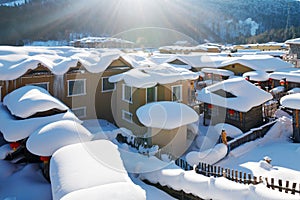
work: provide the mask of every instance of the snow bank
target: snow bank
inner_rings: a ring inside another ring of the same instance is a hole
[[[185,125],[192,123],[198,120],[199,116],[198,115],[193,109],[186,105],[181,103],[173,102],[155,102],[144,105],[137,109],[136,113],[138,118],[141,123],[147,127],[151,127],[165,129],[173,129]]]
[[[294,71],[294,72],[290,70],[291,71],[285,72],[276,72],[270,73],[269,78],[277,80],[281,80],[281,79],[285,78],[287,82],[291,82],[300,83],[300,76],[299,72]]]
[[[295,93],[297,94],[293,94],[287,95],[285,96],[280,99],[280,103],[282,106],[294,109],[298,109],[299,111],[300,107],[300,93]]]
[[[122,192],[122,199],[146,199],[145,192],[139,187],[132,183],[132,182],[128,176],[124,166],[119,152],[117,146],[106,140],[98,140],[90,142],[75,144],[63,147],[54,153],[51,161],[50,170],[50,174],[53,198],[55,200],[62,199],[79,199],[83,196],[89,199],[99,199],[99,196],[109,197],[113,198],[116,191],[117,193],[115,197],[119,197],[120,193],[118,191]]]
[[[42,88],[37,86],[27,85],[29,86],[24,86],[15,90],[4,97],[3,101],[3,105],[7,106],[7,107],[13,115],[23,118],[26,118],[31,116],[35,114],[35,113],[47,111],[53,109],[57,109],[63,111],[69,110],[67,109],[69,108],[57,99],[50,95],[49,92]]]
[[[241,184],[234,182],[222,177],[218,178],[208,177],[198,174],[193,171],[184,171],[181,169],[169,169],[167,166],[165,169],[158,171],[148,173],[140,174],[140,179],[145,179],[153,183],[159,183],[164,186],[167,186],[174,189],[179,191],[182,190],[187,193],[192,193],[192,194],[204,199],[214,199],[231,200],[250,199],[248,200],[257,199],[265,200],[278,199],[299,199],[298,195],[293,195],[284,193],[274,190],[268,189],[265,185],[261,184],[257,185],[247,185]]]
[[[281,92],[284,92],[285,89],[284,86],[278,86],[270,90],[270,93],[277,94]]]
[[[233,78],[215,84],[207,87],[198,92],[197,100],[211,104],[219,106],[224,107],[238,111],[245,112],[249,111],[250,109],[263,103],[273,98],[271,94],[260,89],[254,85],[247,81],[242,78]],[[219,90],[223,90],[232,94],[237,97],[233,97],[227,98],[214,93]]]
[[[287,94],[291,94],[300,93],[300,88],[296,87],[297,88],[292,88],[291,90],[287,91]]]
[[[226,156],[228,149],[226,145],[222,143],[219,144],[218,144],[214,147],[210,149],[208,149],[204,151],[199,152],[193,151],[189,152],[186,156],[186,161],[187,161],[189,165],[193,166],[194,165],[198,165],[200,161],[208,164],[214,164]]]
[[[71,144],[84,142],[92,140],[92,134],[80,124],[74,121],[68,120],[62,120],[60,121],[54,122],[46,125],[40,129],[31,134],[26,142],[26,146],[28,150],[32,153],[36,155],[43,156],[51,156],[54,152],[60,148]]]
[[[6,141],[11,142],[17,141],[26,138],[35,131],[39,128],[40,128],[52,122],[54,122],[62,120],[72,120],[76,122],[81,123],[81,121],[69,110],[65,113],[58,114],[46,117],[32,118],[22,120],[18,120],[11,116],[8,110],[0,103],[0,130],[2,133]]]
[[[243,134],[243,132],[238,128],[232,125],[225,123],[219,123],[214,126],[214,130],[215,129],[217,133],[221,134],[222,130],[225,130],[227,135],[228,136],[232,138],[235,138]]]
[[[118,74],[110,77],[109,80],[111,82],[118,82],[123,80],[124,81],[126,85],[138,88],[147,88],[152,87],[158,84],[166,84],[173,83],[180,80],[193,80],[198,78],[198,75],[195,73],[183,68],[175,68],[168,64],[161,64],[163,65],[159,65],[144,67],[140,67],[133,69],[130,70],[121,74]]]

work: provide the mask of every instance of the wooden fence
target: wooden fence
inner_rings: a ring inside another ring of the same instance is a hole
[[[228,142],[228,151],[232,150],[240,146],[241,145],[251,141],[257,140],[256,139],[264,137],[265,135],[268,131],[277,121],[275,120],[276,121],[272,121],[258,128],[252,129],[248,132],[239,137],[232,140]]]
[[[278,183],[275,183],[275,179],[274,178],[268,179],[270,178],[264,178],[261,176],[257,177],[247,173],[232,169],[220,167],[220,166],[211,165],[204,163],[199,163],[198,166],[193,166],[195,167],[190,166],[187,162],[181,159],[176,159],[175,164],[185,170],[195,170],[196,173],[209,177],[213,176],[214,177],[224,177],[228,179],[237,183],[244,184],[251,184],[255,185],[263,183],[267,188],[270,188],[274,190],[276,189],[282,192],[288,193],[289,192],[295,195],[297,192],[300,196],[300,184],[288,181],[288,180],[284,182],[280,179],[277,180]]]

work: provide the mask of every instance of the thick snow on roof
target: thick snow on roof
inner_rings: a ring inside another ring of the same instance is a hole
[[[64,146],[72,144],[84,142],[92,140],[92,134],[85,128],[80,124],[75,121],[71,120],[62,120],[60,121],[54,122],[46,125],[40,129],[31,134],[26,142],[26,146],[28,150],[32,153],[36,155],[43,156],[51,156],[55,151]]]
[[[7,107],[13,115],[23,118],[26,118],[31,116],[35,114],[36,113],[46,111],[53,109],[64,111],[68,110],[68,107],[60,101],[49,94],[49,92],[43,88],[37,86],[27,85],[29,86],[24,86],[15,90],[4,97],[3,101],[3,105],[7,106]]]
[[[181,80],[190,80],[197,79],[198,75],[197,74],[186,69],[180,68],[176,68],[166,64],[161,65],[135,68],[121,74],[118,74],[110,77],[109,80],[111,82],[118,82],[123,80],[126,84],[126,85],[131,86],[138,88],[145,88],[152,87],[158,84],[167,84],[175,82]]]
[[[280,99],[280,104],[284,106],[285,107],[291,108],[294,109],[298,109],[299,111],[300,107],[300,93],[295,93],[297,94],[293,94],[287,95],[285,96]]]
[[[81,123],[81,121],[69,110],[65,113],[58,114],[44,117],[32,118],[20,120],[15,119],[6,108],[1,103],[0,106],[0,130],[2,133],[6,141],[12,142],[20,140],[26,138],[32,134],[33,132],[49,123],[62,120],[66,120],[66,119],[75,121],[79,123]]]
[[[274,72],[269,74],[269,78],[277,80],[282,80],[280,79],[286,78],[286,81],[291,82],[293,82],[300,83],[300,73],[297,71],[293,71],[295,72]]]
[[[232,71],[223,69],[207,68],[202,68],[201,71],[205,73],[209,73],[225,76],[233,76],[234,74]]]
[[[4,46],[0,46],[0,80],[12,80],[16,79],[26,73],[30,69],[36,69],[39,63],[43,65],[49,69],[52,73],[56,75],[60,75],[64,74],[68,71],[70,67],[76,66],[78,62],[81,62],[88,71],[92,73],[96,73],[103,72],[112,62],[120,57],[122,53],[116,50],[110,50],[90,49],[67,47],[44,47],[28,46],[20,47]],[[129,59],[129,57],[124,57],[124,59]]]
[[[234,64],[240,64],[248,67],[254,70],[259,71],[257,70],[264,71],[273,71],[285,68],[293,67],[293,64],[286,62],[278,58],[273,57],[268,55],[243,55],[245,56],[237,57],[230,57],[232,58],[228,60],[221,63],[220,67],[221,67]]]
[[[267,72],[263,71],[249,71],[251,72],[247,72],[243,74],[243,76],[244,78],[249,76],[249,80],[254,81],[267,81],[269,78],[269,74]]]
[[[62,148],[55,152],[51,160],[50,173],[52,189],[52,195],[54,200],[63,199],[79,199],[83,196],[89,199],[99,199],[99,197],[106,199],[120,199],[116,197],[121,197],[121,199],[146,199],[145,191],[131,181],[124,166],[120,153],[116,145],[106,140],[97,140],[90,142],[70,145]]]
[[[287,44],[300,44],[300,38],[294,38],[296,39],[291,39],[284,42]]]
[[[247,81],[242,78],[233,78],[215,84],[207,87],[198,92],[198,97],[196,98],[200,101],[211,104],[232,109],[243,112],[247,112],[252,108],[261,104],[273,98],[271,94],[260,89],[254,85]],[[223,90],[232,94],[237,97],[232,97],[226,98],[214,93],[219,90]]]
[[[193,109],[186,105],[181,103],[173,102],[168,102],[162,101],[164,102],[156,102],[150,103],[140,107],[136,112],[138,118],[141,123],[147,127],[159,128],[164,129],[173,129],[185,125],[192,123],[198,120],[199,116],[198,115]]]

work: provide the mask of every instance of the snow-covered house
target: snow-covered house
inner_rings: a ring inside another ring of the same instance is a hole
[[[300,94],[298,93],[294,94],[292,94],[282,97],[280,101],[281,105],[287,108],[292,109],[293,115],[293,135],[292,137],[295,142],[300,143],[300,111],[299,113],[300,107]]]
[[[160,152],[170,154],[176,157],[181,156],[187,149],[193,141],[195,133],[189,132],[187,125],[197,121],[199,117],[197,113],[190,107],[184,104],[175,102],[167,101],[160,101],[158,102],[149,103],[139,108],[136,113],[139,120],[147,129],[145,136],[148,140],[147,141],[150,145],[154,144],[159,146],[161,150]]]
[[[296,68],[297,67],[300,67],[300,38],[294,38],[296,39],[291,39],[286,41],[285,43],[289,45],[289,51],[287,55],[283,58],[287,61],[294,64]]]
[[[79,118],[103,118],[113,122],[111,108],[111,95],[116,87],[107,80],[110,76],[124,72],[131,68],[131,61],[129,57],[121,55],[120,51],[78,49],[71,47],[16,47],[2,46],[0,49],[1,58],[0,56],[0,99],[10,92],[22,86],[29,85],[36,85],[44,88],[49,91],[52,95],[58,98],[66,104]]]
[[[251,71],[243,74],[243,76],[246,80],[251,82],[252,83],[261,88],[268,91],[270,88],[269,74],[267,72],[263,71]]]
[[[264,55],[243,55],[245,56],[237,57],[231,57],[220,64],[219,68],[228,70],[233,71],[235,75],[239,75],[240,76],[247,72],[252,71],[260,71],[271,72],[282,69],[286,68],[293,67],[293,64],[286,62],[281,59],[273,57],[274,56]]]
[[[251,50],[268,51],[280,51],[287,50],[288,48],[288,47],[285,43],[269,42],[267,43],[253,44],[235,45],[233,46],[233,50],[235,51],[242,50],[246,50],[244,49],[250,50],[251,48]]]
[[[133,48],[135,44],[132,42],[127,40],[119,39],[121,38],[103,37],[88,37],[80,39],[73,41],[71,41],[70,44],[75,47],[88,48]]]
[[[207,87],[201,90],[198,94],[198,100],[204,103],[204,125],[210,125],[208,124],[214,125],[220,123],[227,123],[235,126],[240,129],[244,132],[249,130],[252,128],[257,127],[263,124],[263,115],[262,104],[267,101],[272,99],[272,95],[269,93],[257,87],[253,84],[247,81],[243,78],[232,78]]]
[[[198,74],[182,68],[176,68],[166,64],[162,65],[159,65],[135,68],[121,74],[110,77],[109,81],[116,84],[116,91],[113,95],[114,113],[114,118],[118,127],[124,127],[132,131],[136,136],[143,137],[147,133],[147,129],[138,119],[136,113],[138,108],[148,103],[160,101],[173,101],[182,103],[188,105],[194,105],[190,98],[194,89],[193,80],[198,78]]]

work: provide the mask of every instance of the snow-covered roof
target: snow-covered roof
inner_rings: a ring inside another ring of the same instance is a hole
[[[60,120],[62,121],[57,121],[46,125],[40,129],[36,130],[35,132],[30,135],[26,143],[27,149],[32,153],[36,155],[43,156],[50,156],[57,150],[62,147],[72,144],[84,142],[92,140],[92,135],[89,131],[76,121],[72,120]]]
[[[300,38],[294,38],[296,39],[291,39],[284,42],[287,44],[300,44]]]
[[[211,50],[218,51],[219,51],[219,48],[215,46],[211,46],[203,44],[195,46],[187,47],[189,46],[180,46],[176,45],[170,46],[164,46],[159,48],[160,51],[173,52],[207,52]]]
[[[20,47],[4,46],[0,46],[0,80],[12,80],[16,79],[26,73],[29,69],[33,69],[37,68],[38,64],[41,64],[49,69],[53,74],[58,75],[62,75],[66,73],[71,67],[76,67],[78,62],[82,63],[87,70],[92,73],[99,73],[105,71],[108,66],[115,60],[119,59],[122,55],[121,51],[113,50],[108,50],[90,49],[67,47],[44,47],[28,46]],[[131,62],[127,56],[122,57],[129,63]]]
[[[122,161],[122,156],[119,151],[117,146],[106,140],[97,140],[94,141],[66,146],[60,149],[54,153],[51,159],[50,174],[52,189],[52,195],[54,200],[65,199],[82,199],[81,197],[89,199],[110,199],[146,199],[145,191],[133,183],[129,177]]]
[[[201,71],[205,73],[209,73],[225,76],[232,76],[235,74],[231,71],[223,69],[207,68],[202,68]]]
[[[299,110],[300,108],[300,93],[297,93],[293,94],[287,95],[283,97],[280,99],[280,103],[282,106],[290,108]]]
[[[155,102],[144,105],[137,109],[136,113],[138,118],[141,123],[147,127],[159,128],[164,129],[173,129],[185,125],[192,123],[198,120],[199,116],[193,109],[188,106],[184,104],[175,102],[162,101],[160,102]]]
[[[162,64],[164,65],[160,65],[145,67],[141,67],[132,69],[121,74],[118,74],[110,77],[109,80],[111,82],[115,82],[124,81],[128,86],[132,86],[138,88],[145,88],[152,87],[158,84],[166,84],[173,83],[180,80],[193,80],[198,78],[198,75],[195,73],[183,68],[176,68],[171,66],[167,64]]]
[[[7,106],[7,107],[13,115],[23,118],[26,118],[31,116],[39,112],[42,112],[54,109],[65,111],[69,109],[67,106],[57,99],[50,95],[48,91],[43,88],[36,86],[31,85],[27,85],[17,89],[10,93],[5,96],[3,100],[3,105]]]
[[[26,138],[32,134],[33,132],[47,124],[57,121],[64,120],[72,120],[81,123],[81,121],[69,110],[65,113],[58,114],[44,117],[31,118],[20,120],[15,119],[6,108],[6,107],[1,104],[3,103],[0,103],[0,130],[2,133],[6,141],[11,142],[17,141]]]
[[[293,82],[300,83],[300,73],[295,71],[296,72],[274,72],[269,74],[269,78],[277,80],[282,80],[280,79],[286,78],[286,81],[291,82]]]
[[[247,112],[252,108],[261,104],[273,98],[271,94],[260,89],[243,78],[233,78],[215,84],[207,87],[201,90],[198,94],[197,99],[200,101],[211,104],[243,112]],[[213,92],[222,91],[230,93],[234,96],[228,97],[227,98]]]
[[[248,67],[254,70],[259,71],[273,71],[285,68],[293,67],[293,64],[284,61],[278,58],[272,57],[274,56],[264,55],[243,55],[245,56],[237,57],[231,57],[231,59],[229,59],[221,63],[222,64],[218,67],[228,66],[226,65],[240,64]]]
[[[247,72],[243,74],[243,76],[244,78],[249,76],[249,79],[252,81],[267,81],[269,78],[269,74],[267,72],[263,71],[249,71],[251,72]]]

